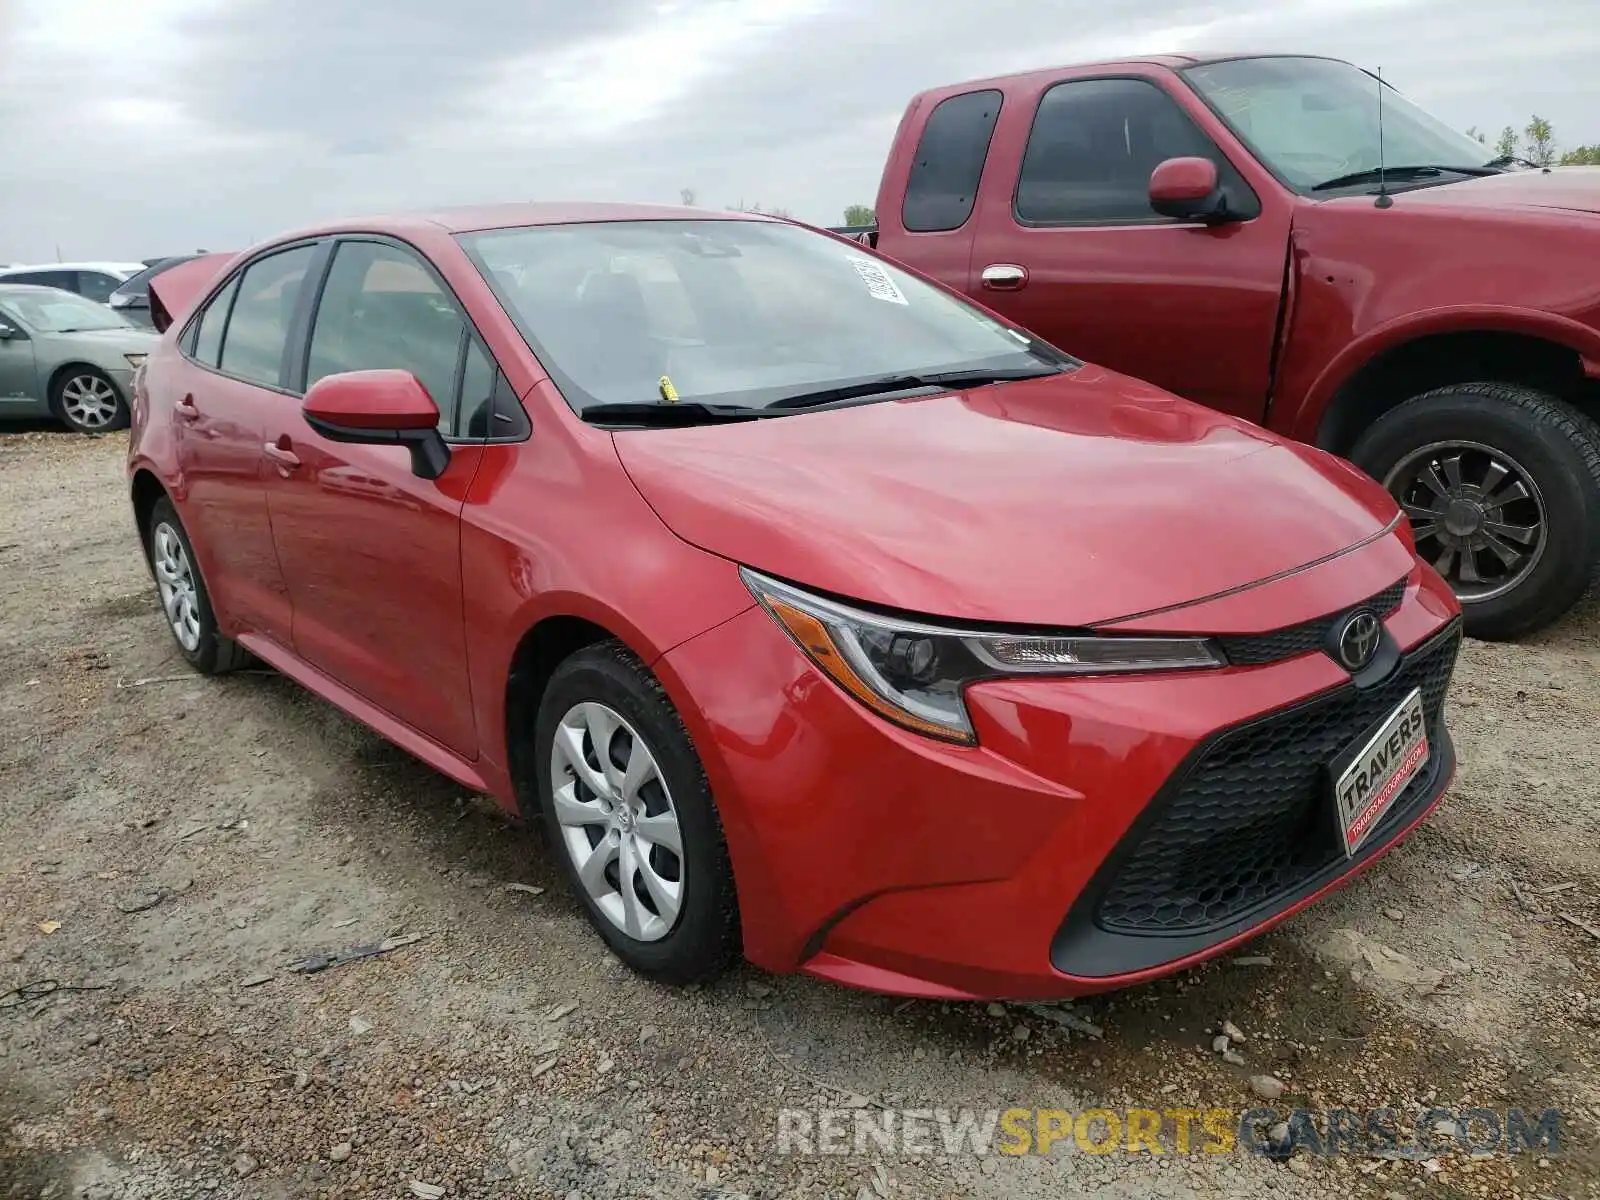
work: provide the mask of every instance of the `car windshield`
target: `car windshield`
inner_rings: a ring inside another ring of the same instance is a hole
[[[463,235],[460,240],[571,404],[580,411],[598,404],[664,404],[670,399],[756,409],[845,387],[858,396],[893,390],[862,383],[894,377],[994,373],[1004,376],[1052,373],[1072,360],[959,300],[834,238],[795,225],[767,221],[689,219],[536,226]]]
[[[57,333],[107,329],[128,328],[130,324],[113,310],[66,291],[40,290],[36,291],[6,291],[3,296],[6,306],[16,314],[24,324],[39,332]]]
[[[1303,189],[1379,168],[1378,79],[1348,63],[1318,58],[1264,57],[1220,61],[1187,68],[1182,74],[1242,140],[1285,182]],[[1493,158],[1490,148],[1445,124],[1386,85],[1383,94],[1383,165],[1387,168],[1428,166],[1482,169]],[[1436,175],[1422,183],[1455,182],[1456,176]],[[1377,181],[1358,179],[1352,185]]]

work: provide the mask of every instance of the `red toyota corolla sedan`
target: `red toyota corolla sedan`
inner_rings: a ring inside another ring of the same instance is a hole
[[[1415,556],[1408,525],[1384,490],[1339,460],[1066,355],[958,296],[845,240],[779,220],[677,208],[521,206],[354,222],[307,231],[157,279],[158,322],[171,325],[136,382],[129,464],[132,503],[167,620],[185,656],[205,674],[260,658],[454,779],[539,822],[592,922],[617,955],[646,975],[677,982],[711,974],[741,951],[758,965],[911,996],[1045,998],[1121,986],[1194,962],[1258,933],[1371,863],[1426,816],[1455,769],[1442,709],[1461,634],[1451,590]]]

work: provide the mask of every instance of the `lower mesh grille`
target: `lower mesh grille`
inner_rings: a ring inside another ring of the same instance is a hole
[[[1311,701],[1218,735],[1152,803],[1151,811],[1128,836],[1131,845],[1101,895],[1095,922],[1109,931],[1145,934],[1197,933],[1225,925],[1285,895],[1343,855],[1325,765],[1386,717],[1415,686],[1422,689],[1431,742],[1438,745],[1444,700],[1462,636],[1456,625],[1407,656],[1388,681],[1362,692],[1351,683]],[[1380,841],[1432,790],[1440,763],[1436,752],[1429,765],[1399,798],[1369,840]]]

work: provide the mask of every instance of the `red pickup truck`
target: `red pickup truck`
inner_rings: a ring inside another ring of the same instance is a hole
[[[861,237],[884,254],[967,294],[1067,351],[1349,458],[1387,486],[1409,514],[1420,548],[1458,592],[1472,635],[1509,639],[1550,624],[1582,596],[1600,560],[1600,172],[1597,168],[1542,169],[1492,154],[1354,65],[1314,56],[1171,56],[1044,70],[935,89],[913,98],[901,122],[880,186],[876,227]],[[1295,504],[1295,496],[1262,496],[1262,504]]]

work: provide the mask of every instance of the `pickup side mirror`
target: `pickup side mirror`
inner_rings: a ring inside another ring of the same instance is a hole
[[[319,379],[306,393],[301,411],[310,428],[329,441],[359,444],[393,444],[406,446],[410,450],[413,474],[426,479],[437,479],[449,465],[450,450],[437,429],[440,416],[437,406],[421,382],[405,370],[383,369],[339,373]]]
[[[1160,215],[1209,224],[1221,223],[1232,219],[1225,191],[1221,188],[1215,163],[1204,157],[1179,157],[1166,160],[1159,164],[1152,174],[1149,186],[1149,198],[1152,209]]]

